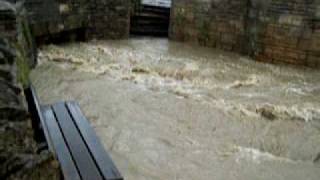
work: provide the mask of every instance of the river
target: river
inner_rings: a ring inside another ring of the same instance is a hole
[[[320,176],[320,70],[289,66],[266,64],[254,61],[246,57],[217,50],[174,42],[159,38],[133,38],[128,40],[93,41],[84,43],[71,43],[60,45],[48,45],[41,48],[39,55],[39,65],[32,71],[31,78],[43,103],[51,103],[61,100],[75,100],[79,102],[82,109],[125,178],[131,180],[205,180],[209,179],[222,180],[288,180],[318,180]]]

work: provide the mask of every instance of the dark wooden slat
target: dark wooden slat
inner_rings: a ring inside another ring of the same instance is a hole
[[[66,144],[63,136],[61,132],[58,124],[52,110],[49,106],[45,106],[47,107],[42,107],[42,111],[44,116],[46,120],[46,124],[47,124],[49,130],[48,133],[48,137],[47,141],[50,141],[52,144],[52,149],[57,157],[66,180],[81,180],[80,176],[73,161],[72,157]]]
[[[27,89],[25,91],[28,103],[30,113],[34,119],[32,120],[37,122],[32,122],[36,124],[33,124],[34,127],[40,125],[36,123],[41,123],[42,130],[45,137],[47,139],[49,138],[48,131],[47,127],[46,122],[43,116],[40,104],[39,99],[33,86],[31,84],[30,87]],[[52,150],[52,146],[51,142],[47,142],[50,150]],[[37,136],[41,135],[37,133],[36,135],[39,135]],[[41,137],[37,137],[35,138],[39,138]]]
[[[84,142],[70,116],[67,110],[65,103],[58,103],[54,105],[53,104],[53,109],[58,122],[63,133],[67,144],[70,150],[76,165],[83,180],[102,180],[102,178],[99,171],[96,166]]]
[[[95,160],[105,178],[108,180],[123,180],[123,179],[120,173],[114,164],[112,160],[108,154],[105,150],[99,139],[93,129],[90,125],[88,121],[85,117],[81,111],[79,106],[78,103],[74,102],[66,102],[67,106],[77,126],[80,131],[82,136],[91,152],[91,154]]]

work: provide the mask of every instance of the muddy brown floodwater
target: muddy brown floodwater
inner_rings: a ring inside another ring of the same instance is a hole
[[[42,48],[39,57],[39,65],[32,73],[32,80],[43,102],[50,103],[61,100],[77,100],[122,173],[127,180],[269,180],[320,180],[320,71],[308,69],[259,63],[245,57],[220,51],[154,38],[136,38],[128,40],[106,41],[94,41],[86,43],[74,43],[57,46],[51,45]]]

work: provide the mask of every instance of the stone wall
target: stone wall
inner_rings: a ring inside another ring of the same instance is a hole
[[[276,62],[282,62],[300,65],[305,65],[313,67],[320,67],[320,1],[316,0],[251,0],[248,21],[248,28],[250,47],[251,53],[255,59],[263,61]]]
[[[27,13],[21,4],[16,6],[10,4],[5,2],[0,2],[3,4],[0,8],[0,33],[1,31],[0,37],[5,38],[10,44],[13,47],[17,50],[16,55],[17,59],[16,64],[20,71],[18,72],[17,76],[17,80],[23,84],[27,84],[28,78],[28,73],[30,68],[35,66],[37,53],[33,38],[31,33],[29,24],[27,20]]]
[[[103,39],[107,38],[109,39],[113,39],[128,38],[130,30],[130,18],[131,4],[131,0],[91,0],[90,4],[89,27],[88,35],[92,38]]]
[[[320,67],[320,34],[320,1],[312,0],[308,1],[304,0],[174,0],[171,15],[170,38],[174,40],[191,42],[206,46],[214,47],[225,50],[237,52],[252,56],[256,60],[278,63],[287,63],[310,66],[311,67]]]
[[[62,32],[80,31],[80,33],[87,32],[83,34],[88,38],[111,39],[125,38],[129,36],[130,16],[130,0],[57,0],[26,0],[25,5],[29,13],[29,20],[31,23],[34,34],[38,37],[40,36],[50,38]],[[67,34],[64,38],[68,38],[72,34]]]
[[[34,32],[35,36],[44,36],[53,35],[59,33],[73,30],[86,28],[88,21],[88,0],[25,0],[25,6],[28,11],[29,15],[29,20],[32,25],[32,28]]]
[[[245,17],[247,10],[247,5],[246,1],[240,0],[222,0],[218,1],[208,0],[174,0],[171,11],[170,38],[179,41],[188,41],[207,46],[220,48],[222,49],[236,51],[242,51],[243,45],[242,45],[245,41]]]
[[[0,175],[0,179],[32,179],[36,180],[43,179],[59,179],[60,174],[59,167],[51,154],[46,150],[39,151],[37,143],[33,139],[33,131],[31,125],[31,121],[27,109],[23,89],[24,86],[28,85],[28,75],[29,69],[34,63],[35,52],[31,51],[33,46],[30,42],[31,37],[26,19],[26,14],[22,7],[17,7],[2,1],[0,1],[0,87]]]

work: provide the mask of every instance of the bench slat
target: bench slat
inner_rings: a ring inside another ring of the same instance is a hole
[[[102,178],[98,169],[97,168],[95,163],[91,157],[90,153],[89,153],[87,148],[75,125],[68,112],[65,103],[58,103],[54,105],[53,104],[53,109],[58,122],[63,133],[67,144],[72,155],[76,165],[83,180],[102,180]]]
[[[53,142],[50,150],[54,152],[59,162],[65,177],[65,179],[74,180],[81,180],[81,179],[75,165],[73,161],[70,153],[68,149],[63,136],[61,132],[51,107],[48,106],[42,107],[42,112],[46,120],[46,127],[49,131],[48,132],[47,141]]]
[[[99,139],[93,129],[90,125],[88,120],[85,117],[80,109],[79,104],[76,102],[68,102],[66,103],[67,107],[74,118],[73,119],[79,130],[88,147],[91,152],[91,154],[95,160],[101,171],[103,175],[106,180],[123,180],[123,179],[120,173],[114,164],[112,160],[108,154],[105,150]]]

